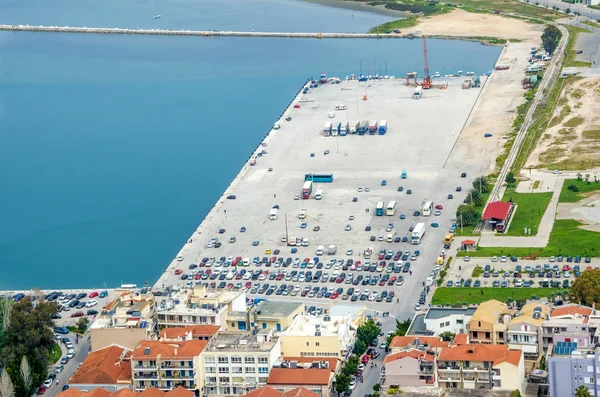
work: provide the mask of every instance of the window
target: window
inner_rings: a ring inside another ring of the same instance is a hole
[[[448,320],[445,324],[445,326],[450,326],[450,322]]]
[[[234,364],[241,364],[242,362],[242,358],[238,356],[234,357],[231,357],[231,363]]]
[[[316,346],[320,346],[320,342],[316,342]]]
[[[309,346],[309,342],[306,342],[306,346]]]
[[[231,394],[231,388],[229,387],[221,387],[222,393],[220,394]]]
[[[269,372],[269,368],[268,367],[264,367],[260,366],[259,368],[258,366],[258,373],[261,374],[267,374]]]
[[[464,324],[464,320],[462,319],[457,319],[456,322],[458,324]]]
[[[244,361],[245,361],[246,364],[254,364],[255,362],[255,358],[253,357],[245,357]]]
[[[268,377],[259,377],[259,384],[266,384],[268,380]]]
[[[208,373],[216,373],[216,369],[215,367],[211,367],[205,366],[205,372]]]
[[[442,323],[444,322],[440,323],[439,327],[442,328],[444,327],[444,323]]]
[[[513,342],[518,342],[518,335],[512,335],[512,338]]]
[[[204,359],[205,364],[208,364],[215,363],[215,357],[213,356],[206,356]]]
[[[229,361],[227,356],[219,356],[218,358],[218,362],[221,363],[228,363]]]
[[[229,367],[221,366],[218,367],[218,372],[222,374],[226,374],[229,373]]]
[[[593,373],[594,371],[594,367],[592,366],[587,366],[587,372]]]
[[[233,367],[232,369],[232,373],[235,374],[241,374],[242,372],[242,368],[240,367]]]
[[[228,377],[219,377],[219,382],[224,383],[228,383],[230,382],[230,378]]]
[[[529,335],[523,335],[523,338],[524,342],[529,342]]]
[[[248,374],[252,374],[256,372],[256,371],[255,367],[247,366],[244,369],[245,373]]]
[[[246,383],[256,383],[256,377],[246,377]]]
[[[206,377],[206,383],[216,383],[217,379],[216,377]]]
[[[261,364],[268,364],[268,358],[266,357],[258,357],[258,363]]]
[[[592,377],[585,377],[584,379],[584,383],[588,384],[592,384],[592,386],[595,382],[595,379]]]

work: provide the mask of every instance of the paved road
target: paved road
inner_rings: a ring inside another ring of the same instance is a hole
[[[569,4],[559,0],[535,0],[533,1],[529,1],[529,4],[534,4],[539,1],[539,7],[545,7],[550,8],[553,6],[557,6],[560,10],[564,12],[568,8],[570,8],[572,13],[578,12],[584,17],[594,20],[600,19],[600,10],[596,10],[586,7],[582,4]],[[524,3],[527,1],[520,1]]]
[[[65,365],[63,371],[57,375],[58,385],[55,383],[48,389],[44,395],[49,397],[53,397],[61,391],[63,387],[73,375],[76,371],[81,363],[85,360],[91,348],[91,342],[90,344],[89,334],[87,334],[81,338],[77,344],[75,342],[75,335],[71,333],[67,335],[73,343],[75,352],[75,356]],[[64,356],[67,352],[67,350],[63,343],[59,342]],[[48,372],[51,373],[55,371],[55,367],[54,365],[49,368]]]

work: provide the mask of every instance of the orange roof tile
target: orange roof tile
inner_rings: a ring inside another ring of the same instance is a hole
[[[102,388],[96,388],[89,392],[85,393],[85,397],[109,397],[111,393],[111,392],[108,391]]]
[[[272,385],[327,385],[329,384],[332,373],[329,369],[320,369],[312,368],[308,369],[296,368],[272,368],[269,374],[267,384]]]
[[[165,392],[157,388],[153,387],[149,387],[138,394],[137,397],[163,397],[165,393]]]
[[[404,351],[392,354],[387,355],[384,360],[384,364],[404,358],[409,357],[415,359],[421,358],[421,359],[432,362],[435,360],[435,356],[431,354],[427,354],[423,351],[415,349]]]
[[[58,397],[81,397],[84,393],[84,392],[76,388],[70,388],[66,390],[58,393],[57,396]]]
[[[209,342],[206,340],[191,340],[183,342],[176,352],[175,357],[180,358],[191,358],[199,355],[204,349]]]
[[[195,393],[183,387],[179,386],[178,387],[174,389],[167,392],[164,396],[165,397],[192,397]]]
[[[283,393],[281,397],[319,397],[319,394],[318,394],[307,389],[303,387],[299,387],[294,389],[293,389]]]
[[[459,334],[457,334],[453,339],[453,343],[457,345],[463,345],[468,343],[468,335],[463,333]]]
[[[133,352],[132,359],[148,359],[155,358],[159,355],[166,357],[173,357],[175,353],[175,347],[180,344],[175,343],[171,343],[155,341],[144,340],[137,346]],[[148,354],[145,354],[147,348],[149,349]]]
[[[268,386],[263,386],[248,393],[243,397],[281,397],[282,393]]]
[[[550,317],[574,316],[578,314],[582,316],[589,317],[592,312],[592,308],[580,305],[575,304],[566,305],[557,307],[551,312]]]
[[[445,347],[449,345],[449,343],[444,341],[439,337],[413,336],[396,336],[391,340],[390,348],[397,347],[403,347],[411,345],[418,339],[421,345],[427,345],[431,347]]]
[[[296,361],[299,363],[310,363],[320,361],[327,361],[329,364],[329,369],[334,372],[336,371],[338,364],[339,360],[337,358],[331,357],[326,357],[328,358],[322,357],[284,357],[284,360],[292,361]]]
[[[504,345],[474,344],[465,344],[467,345],[454,346],[443,348],[440,353],[438,359],[440,361],[492,361],[494,365],[504,362],[509,362],[509,363],[517,366],[522,356],[522,351],[509,351],[508,346]]]
[[[132,390],[128,388],[123,388],[115,392],[114,392],[109,396],[111,397],[133,397],[137,396],[137,393]]]
[[[170,328],[165,329],[160,332],[160,338],[175,339],[184,337],[187,333],[191,331],[193,338],[202,337],[211,337],[215,334],[220,330],[220,326],[206,325],[195,325],[191,326]]]
[[[119,360],[126,350],[122,347],[113,345],[103,349],[93,352],[87,356],[81,366],[75,373],[68,383],[73,384],[115,384],[121,382],[129,382],[131,379],[131,365],[129,360]]]

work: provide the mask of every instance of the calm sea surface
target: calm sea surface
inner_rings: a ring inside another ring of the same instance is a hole
[[[342,77],[368,70],[399,75],[409,70],[422,70],[421,40],[308,40],[52,34],[3,32],[0,41],[0,289],[100,287],[105,284],[153,282],[205,216],[306,78],[324,72]],[[290,31],[364,31],[391,18],[376,14],[326,7],[293,0],[182,0],[165,2],[121,0],[6,0],[0,3],[0,23],[124,27]],[[493,65],[501,49],[467,42],[429,40],[430,70],[448,74],[460,70],[484,73]]]

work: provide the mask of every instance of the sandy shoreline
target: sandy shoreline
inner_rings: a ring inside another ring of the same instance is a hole
[[[410,14],[402,12],[385,8],[384,5],[373,6],[363,2],[347,0],[301,0],[303,1],[332,7],[350,9],[354,10],[374,13],[388,16],[397,17],[397,19],[403,19],[407,18]],[[376,27],[373,26],[368,28],[370,29]]]

